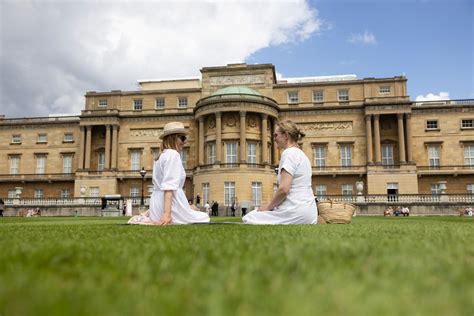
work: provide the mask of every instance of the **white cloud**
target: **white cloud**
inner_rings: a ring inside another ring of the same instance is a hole
[[[416,97],[416,101],[429,101],[446,100],[450,100],[449,96],[449,92],[441,92],[437,95],[430,93],[424,96],[425,95],[419,95]]]
[[[114,89],[133,90],[137,79],[146,78],[190,77],[199,76],[200,67],[223,65],[228,63],[243,62],[258,50],[269,46],[302,41],[321,30],[321,21],[317,16],[317,11],[304,0],[272,1],[117,1],[63,1],[10,1],[0,2],[0,113],[10,116],[26,116],[78,112],[83,108],[85,91],[106,91]]]
[[[363,34],[359,33],[355,34],[351,34],[351,35],[348,40],[349,42],[353,43],[372,44],[376,44],[377,42],[375,36],[372,32],[366,31]]]

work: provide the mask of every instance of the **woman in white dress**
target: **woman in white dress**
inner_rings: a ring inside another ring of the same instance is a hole
[[[162,147],[163,151],[153,167],[153,191],[150,199],[149,218],[145,215],[140,215],[144,218],[139,219],[134,224],[149,224],[160,225],[179,224],[206,223],[210,221],[209,215],[201,211],[189,204],[183,189],[186,176],[185,169],[183,168],[180,153],[183,149],[186,142],[187,131],[185,129],[183,124],[179,122],[170,122],[165,125],[162,135],[159,136],[163,141]]]
[[[278,188],[272,200],[268,203],[261,206],[260,208],[249,213],[243,217],[243,222],[247,224],[316,224],[318,215],[317,207],[311,186],[312,171],[310,161],[297,144],[298,140],[305,136],[291,120],[278,123],[275,129],[274,137],[277,147],[283,150],[278,169],[278,175],[277,179],[279,184]]]

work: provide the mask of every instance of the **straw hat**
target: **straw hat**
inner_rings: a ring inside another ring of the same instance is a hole
[[[159,137],[161,139],[162,139],[166,136],[173,134],[188,134],[188,132],[186,131],[184,126],[183,123],[179,122],[169,122],[171,123],[167,123],[164,127],[163,132]]]

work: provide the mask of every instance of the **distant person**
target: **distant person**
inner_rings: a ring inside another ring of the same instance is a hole
[[[199,196],[199,192],[196,196],[196,200],[195,198],[196,202],[196,206],[200,207],[201,199],[200,194]]]
[[[217,201],[213,201],[215,202],[213,203],[211,209],[212,207],[212,215],[214,216],[218,216],[218,203]]]
[[[400,216],[402,212],[401,208],[399,205],[395,210],[393,214],[396,216]]]
[[[391,216],[393,212],[393,210],[391,206],[389,206],[386,210],[385,208],[383,215],[386,216]]]
[[[467,207],[465,211],[465,215],[468,216],[472,217],[473,215],[473,211],[472,207]]]
[[[305,135],[300,130],[296,124],[289,120],[278,123],[274,131],[274,137],[277,147],[283,151],[281,157],[278,169],[278,188],[272,200],[247,214],[242,219],[245,224],[316,224],[318,215],[317,207],[315,201],[312,188],[312,169],[310,161],[303,151],[299,148],[298,143]]]
[[[409,216],[410,212],[408,206],[407,208],[406,206],[402,208],[402,215],[405,216]]]
[[[234,217],[235,217],[236,206],[235,199],[232,203],[230,209],[231,207],[231,216]]]
[[[205,214],[206,212],[209,216],[210,214],[210,208],[211,208],[209,203],[207,200],[205,204],[204,205]]]
[[[3,199],[0,199],[0,217],[3,217],[4,207],[5,204]]]
[[[183,189],[186,177],[186,173],[183,167],[180,154],[183,149],[187,139],[187,132],[184,126],[181,122],[171,122],[164,126],[163,133],[159,136],[162,141],[162,152],[158,160],[154,162],[153,169],[153,192],[150,198],[149,216],[141,216],[145,219],[139,219],[135,222],[132,217],[129,222],[130,224],[163,225],[176,224],[205,223],[210,221],[209,216],[201,212],[197,212],[195,207],[189,205]]]

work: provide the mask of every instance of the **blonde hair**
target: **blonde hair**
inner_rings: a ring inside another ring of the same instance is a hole
[[[162,150],[169,149],[173,149],[178,151],[177,140],[180,135],[181,134],[172,134],[165,136],[162,141]]]
[[[283,133],[287,133],[289,137],[293,142],[297,142],[301,140],[305,135],[298,127],[294,122],[290,120],[288,120],[280,122],[276,125],[280,132]]]

